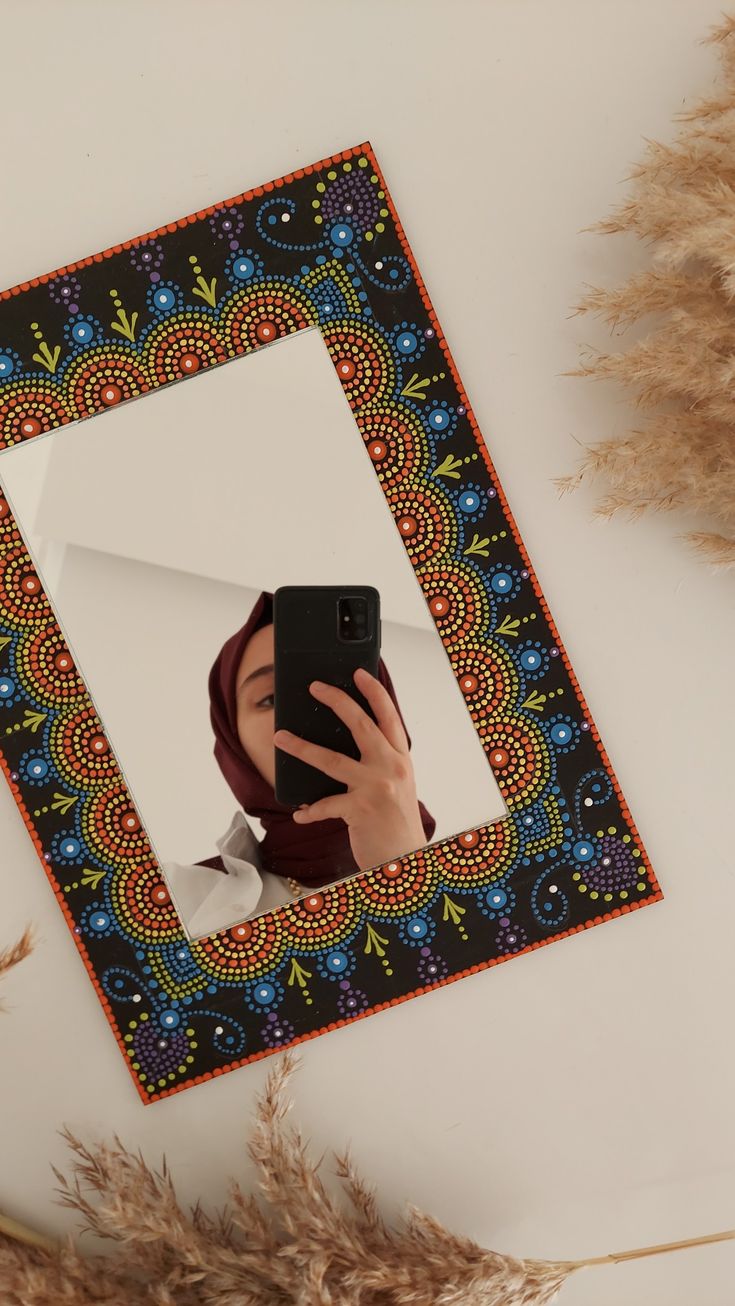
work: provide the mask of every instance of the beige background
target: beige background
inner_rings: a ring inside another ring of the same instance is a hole
[[[722,8],[709,0],[493,0],[449,5],[431,0],[255,4],[12,2],[2,3],[4,152],[0,285],[13,284],[369,137],[374,144],[550,603],[667,896],[665,902],[306,1044],[296,1089],[299,1115],[316,1151],[352,1139],[356,1159],[392,1207],[409,1198],[480,1242],[523,1254],[580,1255],[733,1225],[735,1162],[732,1030],[734,880],[728,815],[732,785],[732,580],[712,575],[679,545],[675,520],[592,523],[590,491],[560,502],[551,478],[575,466],[577,445],[622,429],[630,416],[616,392],[560,377],[594,327],[568,315],[583,282],[608,282],[644,257],[640,251],[581,233],[625,193],[622,179],[641,152],[641,137],[670,136],[672,115],[711,83],[716,58],[696,42]],[[9,939],[30,918],[43,936],[36,954],[5,986],[12,1011],[2,1019],[1,1202],[11,1213],[49,1229],[66,1227],[69,1218],[53,1204],[50,1162],[63,1163],[60,1124],[92,1137],[116,1132],[154,1158],[165,1149],[185,1197],[221,1200],[238,1159],[251,1101],[269,1068],[261,1063],[147,1109],[140,1105],[7,789],[0,788],[2,934]],[[727,1245],[662,1261],[600,1271],[567,1287],[564,1303],[723,1306],[732,1299],[734,1249]]]

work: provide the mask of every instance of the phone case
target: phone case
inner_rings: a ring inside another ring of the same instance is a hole
[[[278,589],[274,594],[275,684],[275,728],[287,730],[305,739],[356,758],[360,756],[351,733],[331,709],[320,703],[309,693],[309,684],[316,679],[337,686],[347,692],[369,712],[368,704],[354,684],[354,672],[361,666],[377,677],[380,657],[380,603],[378,591],[372,586],[291,586]],[[277,801],[294,807],[345,791],[345,787],[320,771],[276,748],[275,789]],[[367,637],[359,642],[341,638],[338,618],[340,599],[363,598],[367,603]]]

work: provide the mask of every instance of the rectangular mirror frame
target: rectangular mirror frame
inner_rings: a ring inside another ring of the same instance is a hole
[[[320,331],[366,450],[365,474],[377,476],[507,807],[510,818],[448,840],[214,936],[189,942],[181,926],[120,770],[4,494],[0,467],[0,763],[144,1104],[659,899],[662,894],[538,583],[371,146],[366,143],[4,292],[0,297],[0,453],[314,326]]]

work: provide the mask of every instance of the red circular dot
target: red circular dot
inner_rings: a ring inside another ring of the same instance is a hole
[[[460,687],[465,694],[473,694],[478,688],[479,682],[477,677],[468,673],[460,678]]]
[[[234,927],[230,932],[231,937],[237,942],[245,942],[250,939],[253,931],[252,926],[248,921]]]
[[[10,515],[10,509],[7,501],[0,497],[0,521]]]
[[[385,442],[379,440],[375,440],[368,445],[368,451],[370,456],[373,461],[378,462],[382,460],[386,457],[388,451]]]
[[[490,756],[491,766],[499,768],[503,768],[507,766],[510,759],[510,756],[507,750],[500,748],[496,748],[491,751]]]
[[[137,832],[140,828],[140,822],[135,812],[131,811],[128,811],[123,814],[121,823],[123,828],[126,832]]]
[[[274,340],[277,334],[276,326],[274,322],[270,320],[264,320],[258,324],[256,331],[256,335],[259,340],[263,342],[268,342]]]
[[[94,735],[90,742],[91,750],[98,755],[101,755],[109,751],[109,746],[107,741],[103,735]]]
[[[21,436],[26,439],[38,435],[42,429],[40,422],[36,419],[31,417],[26,417],[21,420],[20,428]]]
[[[192,353],[185,353],[179,358],[181,371],[185,374],[191,374],[199,370],[200,365],[200,361],[196,354]]]
[[[305,910],[311,912],[318,912],[324,907],[324,894],[313,894],[306,898],[302,904]]]
[[[35,595],[39,593],[41,589],[39,578],[35,573],[27,573],[21,581],[21,590],[28,595]]]
[[[383,868],[383,875],[389,879],[397,879],[401,874],[401,868],[399,863],[391,862]]]
[[[112,383],[108,383],[102,388],[100,396],[102,401],[105,406],[111,406],[119,403],[122,397],[122,392],[119,386]]]
[[[418,528],[416,520],[412,515],[403,515],[398,522],[398,529],[405,538],[410,538],[415,535]]]
[[[356,364],[350,359],[346,358],[338,361],[336,365],[336,371],[341,381],[348,381],[352,380],[356,372]]]
[[[464,847],[471,848],[477,846],[480,837],[477,831],[468,831],[460,837],[460,842]]]
[[[152,901],[157,905],[164,905],[170,902],[170,896],[164,884],[158,884],[153,889],[151,895]]]
[[[450,608],[449,600],[444,596],[437,596],[431,600],[430,609],[435,616],[442,616],[446,615]]]

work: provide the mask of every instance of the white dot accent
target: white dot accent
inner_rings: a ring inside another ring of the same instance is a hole
[[[281,216],[281,221],[285,223],[289,222],[290,220],[290,214],[288,213],[283,213]]]
[[[223,1027],[220,1025],[216,1027],[215,1032],[216,1035],[221,1035],[225,1032],[224,1031]]]
[[[143,997],[139,994],[134,994],[132,1000],[135,1003],[140,1003]]]

